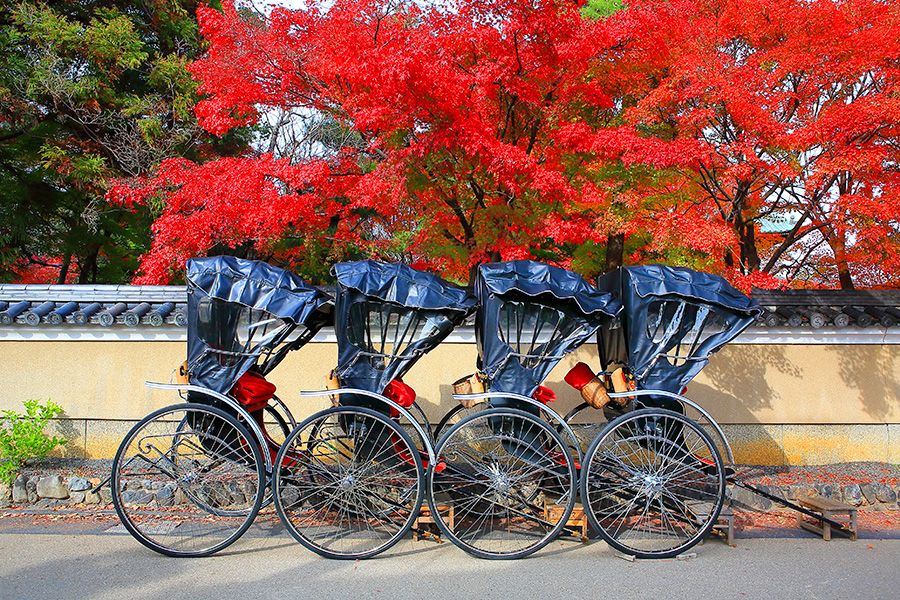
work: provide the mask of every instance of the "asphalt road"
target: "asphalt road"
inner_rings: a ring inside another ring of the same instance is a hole
[[[486,561],[472,558],[449,544],[405,539],[383,556],[365,561],[333,561],[319,558],[276,529],[254,528],[243,538],[217,556],[201,559],[170,559],[151,552],[107,522],[33,524],[27,518],[0,520],[0,599],[62,598],[89,599],[196,600],[230,598],[253,600],[260,598],[301,600],[384,599],[579,599],[655,600],[748,598],[761,599],[896,599],[900,594],[900,538],[823,541],[798,532],[796,537],[738,539],[736,548],[713,539],[694,549],[696,557],[685,560],[641,561],[629,562],[617,557],[602,541],[593,541],[588,547],[573,541],[557,541],[529,559],[514,561]]]

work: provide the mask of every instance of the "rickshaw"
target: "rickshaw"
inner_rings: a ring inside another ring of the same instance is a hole
[[[335,331],[338,348],[338,364],[330,379],[329,389],[300,395],[331,397],[333,406],[310,416],[290,433],[277,456],[273,486],[277,511],[290,534],[302,545],[326,558],[359,559],[371,557],[390,548],[411,529],[421,507],[425,490],[424,469],[436,464],[430,425],[416,402],[416,392],[401,380],[419,358],[437,346],[477,307],[474,295],[433,275],[405,266],[369,260],[336,265]]]
[[[272,498],[267,491],[279,442],[290,432],[295,420],[265,377],[291,352],[309,342],[320,328],[331,322],[332,298],[290,273],[264,263],[223,256],[188,260],[186,270],[188,305],[188,361],[180,367],[178,384],[147,383],[148,387],[176,391],[187,401],[154,411],[140,421],[127,433],[114,458],[111,477],[112,499],[118,515],[126,529],[144,546],[168,556],[206,556],[227,547],[247,531],[264,502]]]
[[[725,498],[726,480],[734,475],[732,454],[724,434],[707,411],[684,396],[687,384],[707,364],[709,357],[754,322],[761,313],[759,304],[717,276],[678,267],[652,265],[621,268],[598,279],[598,288],[621,299],[624,308],[618,319],[604,324],[597,338],[605,378],[620,384],[608,394],[614,401],[602,407],[608,421],[586,451],[581,474],[581,498],[590,524],[614,549],[642,558],[676,557],[700,541],[716,523]],[[570,423],[575,415],[591,409],[583,404],[568,415]],[[724,464],[720,447],[729,465]]]
[[[541,384],[560,359],[594,336],[602,325],[617,315],[622,305],[611,293],[599,291],[574,272],[537,262],[520,260],[479,266],[474,290],[480,303],[475,324],[479,373],[457,385],[470,384],[466,392],[455,396],[463,404],[441,420],[441,438],[434,449],[439,461],[428,472],[429,508],[443,534],[466,552],[481,558],[508,559],[525,557],[539,550],[563,531],[576,502],[581,447],[574,432],[560,415],[546,404],[556,396]]]

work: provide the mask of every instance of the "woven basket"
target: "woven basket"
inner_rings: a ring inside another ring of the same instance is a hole
[[[611,399],[608,394],[603,382],[599,377],[595,377],[590,381],[584,385],[580,391],[582,398],[595,409],[599,409],[609,403]]]
[[[484,393],[485,389],[481,377],[476,373],[464,377],[456,381],[452,384],[455,395],[467,395]],[[480,400],[463,398],[458,398],[458,401],[466,408],[472,408]]]

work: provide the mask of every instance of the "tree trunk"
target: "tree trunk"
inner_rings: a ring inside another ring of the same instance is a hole
[[[623,265],[624,255],[624,248],[625,236],[623,232],[620,232],[608,237],[606,253],[605,268],[605,272],[609,272]]]
[[[739,230],[740,238],[741,262],[743,273],[748,273],[759,271],[761,263],[756,245],[755,236],[755,225],[753,221],[745,222],[742,220]]]
[[[97,276],[97,260],[99,252],[99,247],[94,247],[89,250],[88,254],[83,257],[81,261],[79,261],[80,267],[78,282],[80,284],[95,283]]]
[[[71,253],[66,251],[60,270],[57,280],[57,284],[61,285],[66,283],[66,277],[67,277],[71,262]]]
[[[846,290],[851,290],[855,289],[846,255],[845,241],[841,233],[827,235],[827,241],[834,254],[835,260],[835,265],[838,271],[838,277],[840,288]]]

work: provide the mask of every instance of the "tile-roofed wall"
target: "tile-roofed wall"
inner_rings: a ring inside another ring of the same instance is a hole
[[[762,327],[788,326],[793,328],[808,327],[815,329],[830,328],[842,329],[852,325],[861,328],[875,327],[880,326],[885,328],[896,327],[900,322],[900,291],[886,290],[754,290],[752,295],[766,310],[757,324]]]
[[[173,325],[184,326],[186,322],[186,286],[81,285],[1,284],[0,289],[0,326],[62,326],[66,324],[111,326],[119,324],[129,327]]]
[[[80,285],[0,284],[0,327],[49,327],[69,324],[84,325],[136,327],[170,325],[185,326],[186,286]],[[833,290],[754,290],[753,295],[766,310],[757,323],[757,328],[843,329],[848,327],[865,328],[875,327],[892,328],[900,326],[900,291],[861,290],[855,291]],[[333,294],[334,288],[322,288]]]

